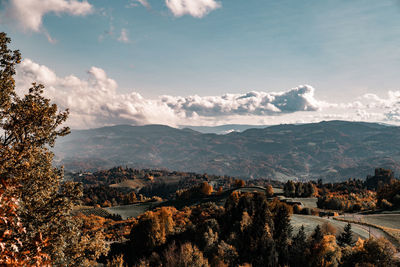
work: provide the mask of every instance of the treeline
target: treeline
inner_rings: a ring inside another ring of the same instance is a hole
[[[196,191],[195,187],[205,183],[212,184],[211,190],[221,191],[246,185],[245,181],[227,176],[221,176],[161,170],[138,169],[118,167],[114,168],[93,173],[89,172],[70,174],[71,179],[75,182],[81,183],[83,187],[83,195],[82,200],[84,205],[91,205],[110,206],[131,204],[139,202],[148,201],[152,199],[158,200],[162,199],[171,200],[177,197],[182,198],[191,196],[195,197]],[[253,181],[260,184],[262,181]]]
[[[276,199],[269,202],[263,193],[243,193],[233,192],[223,208],[210,203],[178,210],[172,207],[164,207],[144,214],[138,217],[131,230],[128,241],[124,243],[113,243],[108,259],[103,260],[111,266],[126,264],[131,266],[247,266],[321,266],[391,266],[395,263],[393,257],[395,250],[388,241],[381,239],[360,240],[355,243],[350,231],[341,234],[337,237],[329,231],[329,227],[322,228],[318,226],[311,235],[307,236],[303,228],[293,235],[290,222],[291,208]]]
[[[70,174],[72,178],[75,182],[81,182],[85,187],[117,184],[127,180],[133,180],[139,177],[144,177],[146,173],[135,169],[119,167],[115,167],[108,170],[103,170],[92,173],[90,172],[86,172]]]
[[[291,180],[289,180],[284,184],[283,189],[284,196],[289,197],[312,197],[317,195],[318,194],[318,190],[316,184],[312,182],[304,182],[306,183],[300,182],[295,182]]]
[[[318,208],[324,209],[337,210],[348,212],[357,212],[367,210],[374,210],[376,207],[376,193],[371,191],[364,191],[366,192],[355,194],[357,193],[339,193],[341,192],[324,193],[324,195],[318,198],[317,204]]]
[[[70,173],[68,174],[73,181],[82,183],[85,186],[90,186],[111,185],[118,184],[125,181],[138,181],[149,184],[159,182],[178,181],[182,183],[192,183],[192,181],[218,181],[219,185],[224,186],[229,184],[235,179],[231,177],[206,174],[207,173],[201,174],[190,172],[183,172],[163,170],[141,169],[137,169],[119,166],[110,169],[93,172],[88,172]]]
[[[155,196],[150,198],[145,196],[141,194],[136,194],[133,189],[127,188],[116,188],[108,186],[97,186],[95,187],[84,188],[83,193],[82,200],[82,204],[86,206],[98,206],[107,207],[123,205],[127,205],[141,202],[156,201],[162,201],[162,198]]]
[[[374,210],[376,207],[376,192],[371,190],[367,189],[364,182],[360,180],[349,179],[349,180],[343,182],[337,183],[319,184],[319,195],[317,203],[318,208],[325,209],[336,210],[348,212],[357,212],[367,210]]]
[[[213,187],[206,182],[204,182],[190,188],[176,191],[176,199],[181,200],[188,200],[194,198],[199,198],[208,196],[212,194],[214,190],[213,191]]]
[[[384,185],[379,188],[377,192],[377,204],[380,208],[385,209],[393,209],[400,208],[400,181],[398,180],[393,180],[388,184]]]
[[[325,209],[339,210],[347,212],[355,212],[367,210],[374,210],[378,208],[386,210],[400,207],[400,181],[394,178],[394,173],[390,170],[376,167],[374,176],[368,176],[365,181],[352,179],[339,183],[328,183],[326,184],[318,183],[319,196],[317,204],[318,208]]]

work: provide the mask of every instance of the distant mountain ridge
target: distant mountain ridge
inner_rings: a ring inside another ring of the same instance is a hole
[[[235,132],[242,132],[248,129],[256,128],[259,129],[269,127],[269,125],[256,125],[236,124],[225,124],[227,125],[209,126],[197,126],[183,125],[178,127],[181,129],[190,129],[203,133],[228,134],[226,133]]]
[[[236,176],[246,178],[268,178],[282,180],[297,178],[302,179],[310,179],[341,180],[349,178],[364,178],[377,167],[389,168],[400,173],[400,127],[364,122],[329,121],[317,123],[294,125],[290,124],[271,126],[261,129],[248,129],[241,132],[234,132],[223,135],[201,133],[191,129],[178,129],[163,125],[154,125],[138,126],[122,125],[86,130],[73,131],[70,135],[59,139],[55,149],[57,164],[62,164],[69,170],[103,169],[119,165],[124,165],[141,168],[167,168],[173,170]]]

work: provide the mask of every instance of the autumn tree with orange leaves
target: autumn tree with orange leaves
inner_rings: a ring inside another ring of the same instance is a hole
[[[67,119],[68,111],[59,112],[58,107],[43,96],[44,85],[33,83],[27,94],[21,97],[16,94],[14,77],[16,65],[20,63],[21,57],[19,51],[13,51],[8,48],[10,40],[5,33],[0,33],[0,182],[0,265],[10,264],[27,266],[34,265],[44,266],[49,265],[81,265],[88,261],[82,252],[90,247],[91,240],[80,234],[80,222],[74,219],[70,212],[73,206],[77,204],[82,194],[79,184],[68,182],[63,183],[63,171],[52,166],[53,154],[48,148],[54,146],[56,138],[69,133],[69,127],[61,127],[62,123]],[[13,258],[14,262],[10,263],[9,258]]]

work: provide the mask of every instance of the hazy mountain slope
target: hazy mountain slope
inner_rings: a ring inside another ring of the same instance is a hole
[[[190,129],[177,129],[161,125],[135,126],[124,125],[88,130],[74,131],[68,136],[60,139],[55,150],[58,162],[64,164],[67,169],[73,170],[91,168],[104,168],[116,165],[131,165],[136,167],[165,168],[176,170],[225,174],[246,177],[261,177],[277,179],[284,179],[296,177],[314,179],[318,178],[341,179],[356,177],[363,178],[373,171],[374,167],[385,167],[400,171],[400,128],[369,123],[357,122],[331,121],[311,124],[271,126],[263,129],[250,129],[240,133],[235,132],[225,135],[203,134]]]
[[[255,125],[235,124],[225,124],[227,125],[209,126],[181,126],[178,128],[185,129],[190,129],[203,133],[228,134],[226,133],[235,132],[242,132],[248,129],[256,128],[259,129],[268,127],[270,126],[264,125]]]

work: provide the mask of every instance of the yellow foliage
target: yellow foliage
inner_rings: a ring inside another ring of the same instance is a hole
[[[204,182],[201,184],[200,191],[201,193],[207,196],[212,194],[213,190],[213,187],[206,182]]]

